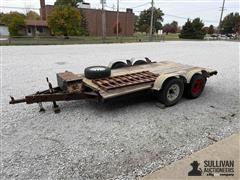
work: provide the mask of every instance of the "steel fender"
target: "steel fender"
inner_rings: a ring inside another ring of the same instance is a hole
[[[118,61],[113,61],[109,62],[108,67],[111,68],[114,63],[119,62],[124,62],[120,60]]]
[[[187,83],[191,83],[190,82],[194,74],[202,74],[202,69],[196,69],[192,70],[186,74],[186,77],[185,77],[187,81]]]
[[[175,73],[170,73],[172,74],[163,74],[159,76],[158,77],[155,81],[153,86],[152,89],[154,90],[158,90],[159,91],[162,87],[162,86],[166,79],[171,78],[169,77],[173,77],[180,78],[180,75]]]
[[[118,60],[114,61],[111,61],[108,65],[109,69],[110,68],[116,63],[121,62],[126,64],[129,65],[125,60]]]

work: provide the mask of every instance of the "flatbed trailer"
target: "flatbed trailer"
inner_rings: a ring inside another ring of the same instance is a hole
[[[160,102],[167,106],[175,105],[181,98],[184,93],[189,98],[196,98],[200,96],[206,84],[207,78],[217,74],[217,71],[212,69],[192,66],[169,61],[153,62],[147,58],[144,60],[122,62],[112,62],[108,67],[104,66],[94,66],[86,68],[84,74],[77,74],[67,71],[62,73],[58,73],[57,76],[58,86],[54,88],[47,78],[49,89],[44,91],[40,91],[20,99],[11,98],[10,104],[25,103],[29,104],[38,103],[40,107],[40,111],[44,111],[42,104],[44,102],[53,102],[53,108],[56,113],[61,112],[56,102],[59,101],[66,101],[86,99],[96,99],[102,101],[125,95],[148,90],[154,93]]]

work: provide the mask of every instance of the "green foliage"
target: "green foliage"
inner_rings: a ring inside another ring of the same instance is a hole
[[[29,11],[28,13],[27,11],[26,18],[28,20],[40,20],[40,15],[38,14],[34,11]]]
[[[167,34],[170,33],[177,33],[178,29],[178,22],[174,21],[173,22],[169,24],[170,23],[165,24],[163,27],[163,32],[166,32]]]
[[[134,16],[134,32],[140,31],[138,29],[138,22],[139,16],[135,15]]]
[[[137,23],[137,30],[141,32],[145,32],[148,33],[150,29],[151,17],[151,8],[148,9],[141,12]],[[160,8],[156,9],[154,6],[154,12],[153,29],[153,33],[156,32],[162,28],[162,23],[161,23],[163,20],[163,16],[164,14]]]
[[[204,23],[199,19],[201,18],[196,18],[192,21],[188,19],[184,26],[183,26],[180,34],[179,37],[185,39],[204,39],[205,34],[206,36],[206,31],[204,29]]]
[[[178,29],[178,22],[177,21],[173,21],[170,25],[173,27],[174,33],[176,33]]]
[[[9,30],[10,36],[19,36],[21,35],[20,31],[25,27],[25,20],[24,22],[25,15],[23,14],[21,14],[17,12],[11,12],[7,14],[4,14],[2,18],[1,19],[2,22],[7,25]]]
[[[82,31],[81,24],[81,20],[82,20],[80,12],[78,9],[68,6],[57,6],[56,8],[55,6],[53,13],[48,18],[48,24],[54,35],[59,35],[70,36],[81,35]]]
[[[2,23],[2,19],[4,15],[5,14],[1,12],[0,15],[0,23]]]
[[[54,5],[59,6],[66,6],[77,7],[77,3],[81,2],[85,2],[82,0],[57,0]]]
[[[221,33],[235,33],[240,31],[240,18],[239,13],[231,13],[227,15],[223,20],[221,24]]]

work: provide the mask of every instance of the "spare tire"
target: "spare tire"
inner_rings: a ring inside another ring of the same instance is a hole
[[[89,79],[96,79],[109,77],[111,74],[111,69],[109,67],[103,66],[90,66],[92,67],[87,67],[84,72],[85,77]]]
[[[108,77],[111,75],[111,69],[109,67],[103,66],[90,66],[92,67],[88,67],[84,70],[84,74],[86,78],[91,79],[98,79]]]

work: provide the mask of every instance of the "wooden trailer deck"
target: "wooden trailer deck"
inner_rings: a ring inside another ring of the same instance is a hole
[[[83,81],[84,85],[89,87],[95,90],[101,95],[103,99],[107,99],[139,91],[153,88],[155,82],[158,77],[163,76],[161,77],[174,76],[181,76],[186,78],[187,82],[189,82],[191,78],[191,74],[204,71],[210,75],[216,73],[216,71],[211,69],[191,66],[173,62],[169,61],[161,61],[163,62],[151,63],[149,64],[126,67],[114,70],[111,71],[111,77],[95,80],[91,80],[83,77]],[[142,73],[142,78],[141,76]]]

